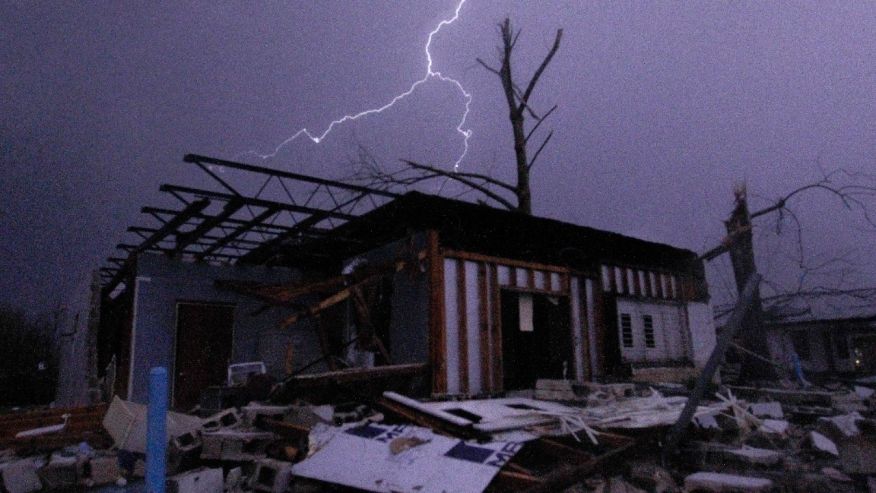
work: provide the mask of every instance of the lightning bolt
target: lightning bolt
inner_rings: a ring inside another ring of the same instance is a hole
[[[278,145],[273,152],[266,154],[260,154],[253,151],[246,151],[243,155],[251,154],[263,159],[274,158],[284,147],[303,136],[307,138],[315,144],[322,142],[332,131],[336,126],[365,117],[381,113],[408,97],[421,85],[433,79],[446,83],[452,84],[465,97],[465,108],[456,130],[463,138],[463,151],[454,164],[454,170],[458,170],[460,164],[468,152],[468,142],[472,134],[472,130],[463,128],[469,113],[472,96],[458,80],[444,75],[439,71],[433,70],[433,61],[430,49],[434,36],[440,32],[442,28],[455,22],[459,17],[460,10],[467,0],[460,0],[456,7],[453,16],[440,22],[429,34],[424,49],[427,61],[426,72],[423,78],[416,81],[405,91],[395,96],[387,103],[379,107],[365,110],[358,113],[345,115],[331,122],[321,134],[313,134],[306,128],[302,128]]]

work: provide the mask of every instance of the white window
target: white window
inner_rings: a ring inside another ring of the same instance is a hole
[[[623,360],[630,363],[641,362],[680,361],[688,358],[688,338],[685,334],[686,328],[682,314],[683,305],[672,303],[650,303],[627,298],[617,299],[618,320],[617,318],[618,336]]]

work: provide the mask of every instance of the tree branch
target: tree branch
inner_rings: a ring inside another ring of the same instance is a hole
[[[528,168],[531,169],[542,151],[552,137],[554,131],[551,131],[542,143],[528,164]]]
[[[558,106],[554,105],[543,117],[536,119],[538,120],[535,126],[530,130],[525,139],[524,144],[528,142],[530,138],[539,127],[545,119],[546,119],[556,110]]]
[[[516,208],[512,203],[499,195],[488,188],[465,177],[460,176],[455,173],[428,167],[433,174],[433,176],[424,177],[423,180],[434,178],[437,176],[441,176],[461,183],[483,194],[497,202],[509,210],[515,210]],[[412,166],[416,164],[409,161],[403,161]]]
[[[527,103],[539,79],[549,63],[556,53],[560,45],[563,32],[563,29],[558,29],[556,35],[554,43],[551,49],[533,76],[523,96],[523,102]]]

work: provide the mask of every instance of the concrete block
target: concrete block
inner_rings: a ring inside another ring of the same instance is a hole
[[[821,470],[822,474],[823,474],[832,480],[843,483],[851,483],[853,482],[852,478],[835,468],[831,467],[823,467]]]
[[[229,470],[225,478],[225,482],[224,487],[225,491],[235,491],[239,490],[242,485],[243,478],[242,473],[242,467],[234,467]]]
[[[239,461],[251,461],[265,457],[265,449],[276,439],[276,435],[269,432],[232,430],[223,430],[211,433],[203,433],[202,438],[203,445],[200,458],[210,460]]]
[[[39,461],[30,458],[5,463],[0,466],[0,478],[2,478],[5,489],[8,493],[29,493],[42,489],[42,484],[36,470],[41,466]]]
[[[224,429],[229,429],[234,428],[241,424],[242,418],[236,409],[232,408],[231,409],[227,409],[205,419],[203,423],[203,430],[206,432],[212,432]]]
[[[789,426],[789,422],[784,420],[764,419],[760,427],[759,426],[759,431],[766,433],[778,434],[783,435],[787,433]]]
[[[767,402],[763,403],[753,403],[749,405],[749,412],[754,415],[761,418],[783,419],[784,415],[781,403],[777,402]]]
[[[91,481],[93,485],[101,485],[114,483],[118,478],[122,476],[122,471],[118,464],[118,458],[114,455],[101,455],[90,459],[85,467],[85,476]]]
[[[172,438],[171,443],[177,452],[186,453],[199,448],[202,444],[200,433],[196,430],[192,430]]]
[[[252,490],[261,492],[272,493],[282,493],[288,488],[289,482],[292,475],[292,463],[269,459],[265,459],[257,462],[253,475],[250,477],[249,486]]]
[[[782,455],[776,451],[772,450],[745,446],[738,449],[729,449],[724,453],[743,462],[754,465],[765,465],[769,466],[778,464],[781,461]]]
[[[224,486],[223,472],[221,468],[209,468],[203,467],[201,468],[189,471],[170,477],[166,480],[166,489],[167,493],[222,493]]]
[[[282,421],[291,408],[291,406],[286,406],[268,405],[255,402],[251,402],[242,408],[241,409],[244,421],[250,425],[255,425],[258,419],[264,417]]]
[[[65,456],[53,454],[49,462],[38,470],[37,473],[46,490],[63,489],[75,487],[79,481],[82,463],[78,460],[76,456]]]
[[[839,457],[839,452],[835,443],[824,435],[815,431],[810,431],[809,438],[812,446],[817,450]]]
[[[859,435],[861,431],[857,423],[864,419],[858,412],[853,412],[848,414],[829,417],[818,418],[819,430],[831,435],[836,435],[850,437]]]
[[[831,394],[831,404],[833,408],[843,413],[860,412],[867,412],[868,407],[864,399],[862,399],[855,391],[843,394]]]
[[[686,477],[684,481],[684,492],[702,491],[726,493],[735,492],[766,492],[773,488],[773,483],[770,479],[711,472],[697,472]]]

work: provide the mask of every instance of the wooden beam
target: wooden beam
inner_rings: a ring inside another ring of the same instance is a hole
[[[492,391],[492,372],[490,366],[490,337],[489,316],[488,307],[490,300],[487,282],[487,269],[485,263],[477,263],[477,286],[479,314],[478,323],[478,329],[480,345],[479,358],[480,356],[480,367],[482,391],[486,389],[487,393]]]
[[[456,267],[457,316],[458,322],[457,327],[457,331],[460,390],[462,394],[467,394],[469,389],[468,345],[467,306],[466,276],[465,261],[460,259],[456,259]]]
[[[492,347],[492,356],[491,360],[492,370],[492,392],[502,392],[504,389],[504,374],[502,340],[501,311],[501,292],[498,280],[497,266],[494,263],[489,266],[490,283],[491,287],[490,293],[491,299],[491,317],[492,325],[491,329]]]
[[[481,254],[478,253],[456,250],[445,249],[443,253],[445,257],[472,261],[477,262],[484,262],[492,264],[504,265],[512,267],[518,267],[526,269],[539,270],[562,273],[570,271],[569,267],[526,261],[518,260]]]
[[[445,331],[444,276],[444,258],[440,249],[438,232],[430,229],[427,233],[427,251],[429,283],[429,338],[430,356],[432,371],[432,392],[439,394],[446,393],[447,389]]]

